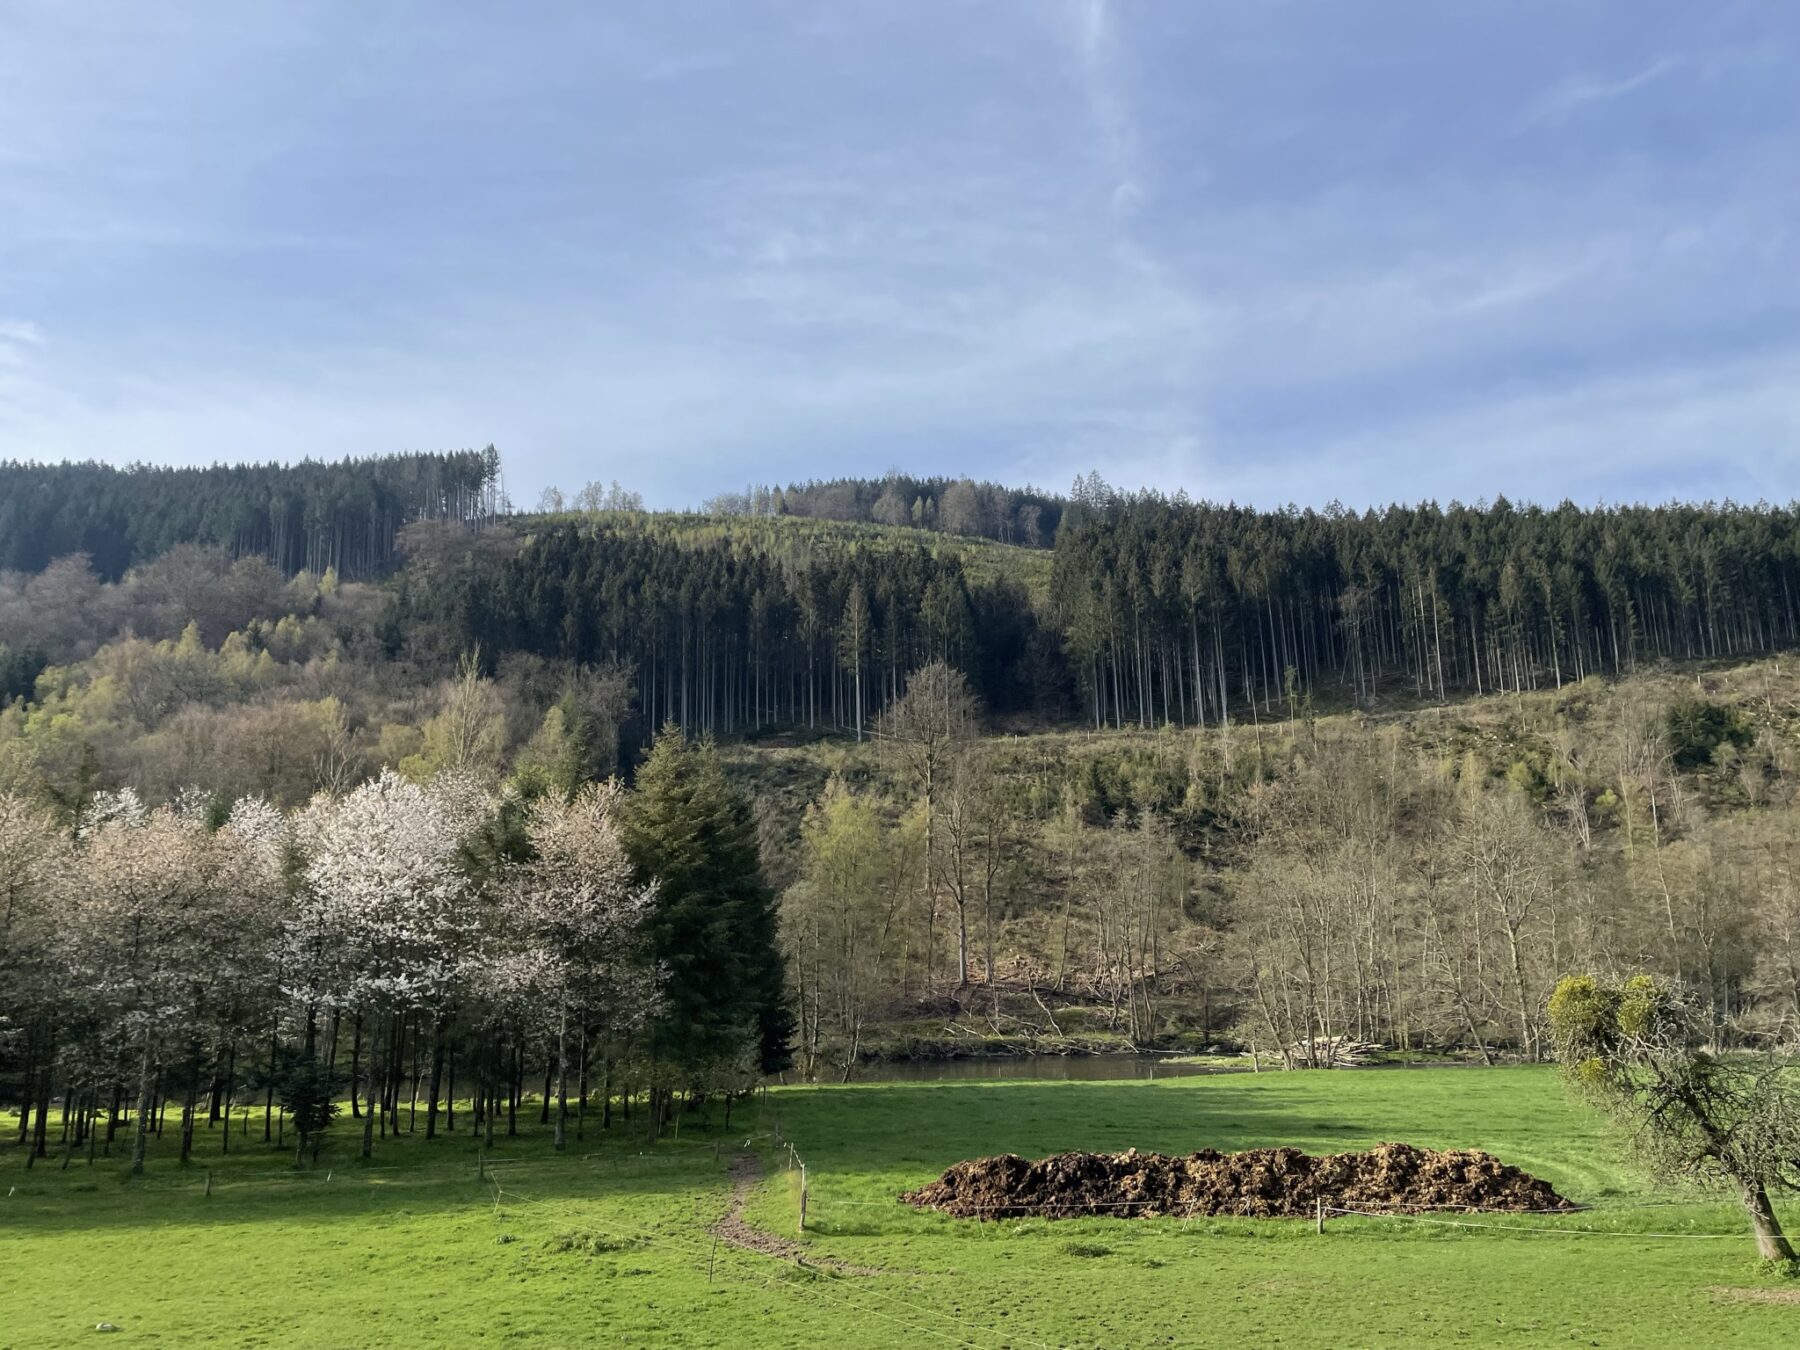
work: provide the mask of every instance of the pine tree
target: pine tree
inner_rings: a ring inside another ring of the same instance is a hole
[[[627,848],[642,881],[656,880],[658,889],[648,928],[654,957],[667,973],[664,1011],[654,1037],[659,1061],[693,1067],[726,1058],[754,1036],[763,1072],[778,1072],[790,1064],[791,1015],[786,1006],[783,964],[777,947],[777,901],[763,874],[750,804],[730,786],[711,739],[690,741],[672,724],[665,726],[640,772],[625,831]]]

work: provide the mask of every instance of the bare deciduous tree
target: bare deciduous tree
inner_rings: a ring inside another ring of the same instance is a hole
[[[1705,1048],[1705,1021],[1679,989],[1640,975],[1614,985],[1588,976],[1564,977],[1549,1000],[1549,1014],[1563,1068],[1571,1081],[1632,1127],[1631,1139],[1649,1162],[1674,1176],[1734,1186],[1749,1218],[1760,1258],[1793,1262],[1796,1256],[1769,1202],[1769,1188],[1800,1189],[1800,1090],[1793,1078],[1797,1067],[1789,1055],[1720,1056]]]

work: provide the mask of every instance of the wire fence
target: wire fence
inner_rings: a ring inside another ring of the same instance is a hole
[[[791,1258],[727,1243],[697,1227],[691,1235],[640,1235],[632,1246],[659,1250],[716,1280],[775,1292],[839,1321],[848,1313],[872,1328],[876,1322],[917,1341],[973,1347],[1007,1345],[1049,1348],[1012,1325],[990,1324],[921,1300],[916,1289],[900,1293],[882,1285],[889,1279],[913,1284],[933,1277],[917,1272],[838,1267],[799,1248]],[[477,1157],[425,1166],[349,1164],[308,1172],[267,1169],[231,1172],[206,1182],[208,1188],[288,1187],[295,1184],[390,1185],[400,1173],[409,1184],[431,1184],[467,1177],[481,1182],[497,1219],[516,1209],[569,1202],[581,1197],[551,1192],[557,1184],[581,1176],[643,1174],[708,1162],[706,1147],[684,1147],[677,1151],[632,1152],[616,1149],[537,1157]],[[1317,1215],[1321,1232],[1327,1218],[1420,1226],[1430,1231],[1508,1234],[1517,1237],[1608,1238],[1661,1242],[1675,1240],[1744,1240],[1744,1234],[1597,1227],[1593,1224],[1643,1211],[1701,1207],[1705,1202],[1670,1200],[1550,1210],[1518,1210],[1446,1205],[1319,1203]],[[710,1146],[711,1162],[732,1161],[763,1144],[787,1173],[798,1173],[798,1228],[816,1233],[821,1210],[899,1210],[900,1200],[867,1200],[814,1191],[815,1171],[794,1140],[784,1136],[778,1115],[769,1130]],[[1149,1209],[1183,1224],[1238,1216],[1176,1213],[1166,1198],[1056,1204],[1056,1216],[1129,1216]],[[977,1217],[995,1214],[1021,1219],[1049,1217],[1021,1212],[1021,1205],[1000,1203],[975,1207]],[[191,1174],[175,1182],[152,1182],[146,1190],[193,1189],[204,1182]]]
[[[471,1175],[486,1184],[496,1210],[507,1200],[531,1203],[545,1197],[519,1188],[533,1179],[551,1183],[571,1175],[601,1169],[615,1177],[647,1175],[673,1168],[692,1167],[707,1160],[706,1148],[685,1148],[671,1152],[598,1150],[541,1157],[493,1157],[478,1149],[474,1158],[423,1165],[342,1163],[321,1169],[259,1168],[251,1170],[199,1168],[175,1178],[144,1178],[133,1187],[148,1193],[284,1190],[313,1186],[421,1187]],[[1652,1230],[1569,1225],[1565,1222],[1503,1222],[1494,1220],[1565,1220],[1576,1214],[1602,1220],[1645,1210],[1700,1207],[1700,1201],[1665,1200],[1565,1209],[1524,1210],[1456,1205],[1427,1206],[1398,1203],[1321,1203],[1317,1217],[1322,1228],[1325,1219],[1383,1220],[1435,1229],[1565,1238],[1595,1237],[1647,1240],[1742,1240],[1743,1233]],[[770,1143],[786,1172],[798,1174],[796,1227],[801,1233],[819,1231],[822,1214],[844,1210],[900,1212],[899,1199],[864,1200],[817,1190],[818,1173],[775,1118],[771,1128],[729,1143],[715,1140],[710,1149],[712,1162],[724,1161],[727,1146],[737,1153]],[[1110,1201],[1059,1201],[1040,1206],[1006,1202],[963,1207],[980,1222],[1088,1217],[1158,1217],[1180,1220],[1184,1231],[1197,1221],[1231,1220],[1247,1216],[1182,1212],[1178,1202],[1165,1198]],[[21,1187],[14,1185],[3,1198],[12,1199]]]
[[[709,1282],[724,1279],[741,1286],[780,1292],[784,1297],[838,1319],[849,1313],[871,1328],[880,1323],[918,1342],[974,1347],[1009,1345],[1049,1350],[1049,1343],[1032,1338],[1018,1326],[986,1322],[921,1301],[916,1292],[896,1292],[871,1279],[841,1275],[802,1252],[791,1263],[766,1253],[721,1244],[715,1235],[710,1249],[701,1242],[660,1235],[641,1238],[642,1247],[660,1250],[706,1272]],[[1675,1208],[1698,1208],[1701,1202],[1651,1201],[1627,1204],[1547,1210],[1516,1210],[1460,1206],[1350,1205],[1320,1204],[1320,1217],[1416,1224],[1438,1229],[1566,1238],[1606,1237],[1647,1240],[1743,1240],[1743,1234],[1609,1229],[1590,1226],[1594,1219]],[[798,1173],[809,1185],[815,1171],[793,1140],[781,1137],[779,1129],[743,1140],[744,1150],[766,1139],[780,1143],[775,1152],[784,1173]],[[1169,1205],[1167,1201],[1088,1202],[1058,1209],[1103,1215]],[[533,1205],[548,1197],[521,1192],[491,1177],[491,1193],[497,1213],[506,1205]],[[824,1200],[811,1196],[815,1218],[820,1208],[894,1208],[900,1201],[872,1201],[828,1196]],[[916,1272],[875,1270],[858,1273],[913,1283],[930,1277]],[[1584,1215],[1590,1221],[1577,1228],[1556,1221]],[[1231,1216],[1169,1214],[1184,1221]],[[1540,1222],[1497,1222],[1491,1215]],[[1018,1209],[999,1205],[983,1209]]]
[[[1741,1234],[1707,1233],[1649,1233],[1626,1229],[1570,1228],[1565,1226],[1497,1224],[1476,1219],[1439,1218],[1435,1216],[1455,1215],[1564,1218],[1577,1214],[1613,1215],[1647,1209],[1696,1206],[1691,1202],[1654,1202],[1637,1205],[1524,1210],[1459,1206],[1428,1206],[1406,1205],[1345,1207],[1328,1204],[1322,1206],[1324,1216],[1403,1220],[1446,1226],[1539,1234],[1666,1238],[1672,1237],[1741,1238]],[[1104,1217],[1132,1216],[1146,1209],[1154,1212],[1147,1216],[1180,1220],[1184,1228],[1198,1221],[1257,1219],[1287,1221],[1312,1217],[1306,1214],[1267,1216],[1185,1211],[1166,1199],[1110,1202],[1051,1202],[1036,1206],[1013,1202],[959,1207],[958,1214],[978,1217],[998,1215],[1004,1220],[1059,1220],[1083,1216]],[[823,1203],[814,1200],[813,1212],[846,1208],[894,1210],[899,1201],[866,1201],[828,1196]]]
[[[930,1306],[874,1286],[863,1279],[844,1279],[829,1269],[801,1260],[791,1264],[742,1248],[724,1245],[725,1264],[720,1266],[721,1247],[716,1235],[709,1247],[694,1239],[640,1235],[633,1245],[670,1254],[692,1264],[695,1271],[705,1268],[710,1283],[721,1276],[741,1286],[777,1291],[820,1310],[835,1313],[846,1311],[893,1326],[918,1339],[975,1348],[1005,1345],[1051,1350],[1050,1344],[1020,1333],[1016,1328],[992,1325]],[[500,1215],[510,1208],[540,1204],[553,1198],[517,1191],[490,1174],[487,1179],[495,1214]],[[788,1140],[782,1148],[792,1170],[804,1173],[808,1165]],[[880,1272],[900,1278],[920,1278],[905,1272]],[[745,1148],[762,1136],[744,1140]]]
[[[1648,1210],[1712,1208],[1713,1203],[1699,1200],[1648,1201],[1598,1206],[1573,1205],[1551,1209],[1522,1209],[1451,1204],[1423,1205],[1400,1202],[1341,1205],[1320,1198],[1312,1215],[1261,1216],[1185,1211],[1178,1198],[1162,1197],[1114,1201],[1055,1201],[1039,1204],[1012,1202],[959,1206],[958,1214],[989,1222],[1013,1220],[1062,1220],[1080,1217],[1153,1217],[1179,1220],[1184,1231],[1194,1223],[1277,1217],[1290,1221],[1313,1216],[1321,1234],[1328,1218],[1356,1218],[1413,1223],[1435,1228],[1513,1233],[1527,1236],[1636,1238],[1652,1241],[1679,1240],[1744,1240],[1743,1232],[1647,1231],[1628,1228],[1572,1227],[1564,1223],[1495,1223],[1489,1216],[1517,1219],[1565,1220],[1580,1215],[1603,1219]],[[816,1221],[822,1212],[845,1209],[895,1211],[901,1200],[862,1200],[832,1195],[828,1189],[823,1197],[811,1197],[810,1216]],[[806,1228],[808,1171],[791,1139],[784,1144],[790,1167],[799,1166],[803,1176],[801,1230]]]
[[[154,1173],[128,1180],[133,1193],[165,1195],[197,1191],[208,1196],[221,1191],[280,1191],[320,1186],[413,1188],[443,1184],[467,1177],[485,1183],[492,1174],[540,1173],[548,1178],[597,1169],[617,1178],[645,1176],[719,1160],[723,1155],[723,1140],[718,1146],[681,1147],[669,1152],[629,1152],[619,1149],[527,1157],[493,1157],[482,1149],[458,1158],[442,1157],[426,1163],[371,1164],[352,1158],[306,1168],[190,1164],[174,1174]],[[67,1186],[62,1180],[39,1182],[27,1173],[0,1197],[9,1200],[23,1191],[27,1197],[56,1194]],[[116,1175],[118,1167],[82,1169],[90,1174]]]
[[[1652,1232],[1626,1229],[1574,1228],[1563,1226],[1495,1223],[1483,1220],[1472,1220],[1437,1217],[1431,1214],[1407,1213],[1394,1210],[1359,1209],[1324,1205],[1321,1210],[1325,1216],[1342,1216],[1415,1223],[1430,1226],[1507,1232],[1539,1236],[1572,1237],[1608,1237],[1650,1240],[1743,1240],[1742,1233]],[[1514,1211],[1519,1214],[1567,1213],[1567,1211]],[[1605,1212],[1626,1211],[1633,1207],[1619,1207]],[[1508,1211],[1468,1211],[1479,1213],[1504,1213]]]

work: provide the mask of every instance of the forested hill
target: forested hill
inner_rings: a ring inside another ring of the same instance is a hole
[[[956,545],[919,531],[810,522],[598,515],[537,520],[504,555],[404,578],[396,632],[426,630],[433,641],[580,662],[616,661],[632,670],[647,713],[723,733],[783,726],[866,728],[919,664],[937,657],[965,671],[989,710],[1098,725],[1207,725],[1299,715],[1308,708],[1418,701],[1559,686],[1591,673],[1620,674],[1651,660],[1752,656],[1796,642],[1800,536],[1791,508],[1680,505],[1607,509],[1393,508],[1381,513],[1260,512],[1141,496],[1075,502],[1064,517],[1046,578],[1037,551],[973,541]]]
[[[1663,659],[1755,657],[1800,639],[1800,520],[1792,507],[1679,504],[1595,509],[1479,506],[1263,511],[1112,491],[1091,475],[1065,499],[902,475],[747,492],[705,515],[614,510],[504,515],[493,450],[318,464],[175,469],[0,465],[0,635],[11,688],[28,684],[20,654],[55,663],[127,630],[154,631],[124,609],[83,626],[66,563],[56,585],[32,577],[54,559],[78,553],[103,581],[149,564],[147,594],[193,591],[192,566],[150,563],[177,546],[211,546],[240,561],[267,559],[277,576],[387,577],[378,637],[386,657],[440,673],[474,650],[491,673],[511,654],[620,671],[635,691],[638,718],[727,734],[797,727],[864,733],[921,664],[939,658],[965,672],[988,712],[1053,724],[1215,726],[1346,706],[1371,707],[1545,687]],[[230,586],[209,590],[207,631],[229,632],[260,614],[280,618],[267,584],[242,571]],[[1030,535],[1022,520],[1055,539],[1048,550],[983,536]],[[932,509],[890,509],[909,495]]]
[[[1560,974],[1617,960],[1702,981],[1718,1017],[1754,1030],[1800,1014],[1800,905],[1792,885],[1800,780],[1800,677],[1780,650],[1797,644],[1794,510],[1699,506],[1543,511],[1510,507],[1264,513],[1144,497],[1073,498],[1050,551],[907,527],[784,517],[647,514],[630,510],[410,520],[393,535],[398,570],[369,580],[278,566],[255,550],[185,541],[108,579],[78,556],[0,573],[0,790],[70,832],[116,789],[214,817],[242,797],[294,812],[392,769],[414,784],[470,774],[499,800],[568,800],[593,780],[632,772],[664,722],[719,736],[728,773],[756,800],[756,839],[782,908],[803,1065],[845,1073],[877,1027],[933,1046],[979,1023],[1015,1045],[1102,1033],[1135,1045],[1235,1037],[1288,1046],[1314,1033],[1538,1054],[1545,1034],[1533,1011]],[[93,481],[115,485],[208,482],[104,472]]]
[[[485,450],[324,461],[184,467],[137,465],[121,468],[96,462],[47,465],[0,460],[0,570],[37,572],[59,557],[84,553],[99,576],[115,581],[129,568],[186,543],[223,548],[235,556],[262,556],[287,574],[334,569],[346,576],[376,575],[391,565],[397,532],[410,522],[425,520],[482,521],[499,513],[499,457],[491,446]]]
[[[1796,641],[1800,575],[1800,516],[1791,508],[1675,504],[1656,507],[1519,509],[1502,499],[1487,507],[1392,507],[1382,512],[1257,511],[1143,496],[1086,504],[1072,511],[1058,535],[1050,608],[1097,722],[1223,721],[1253,708],[1289,710],[1323,684],[1344,688],[1364,705],[1398,685],[1423,698],[1555,686],[1592,672],[1619,673],[1646,659],[1714,658],[1766,652]]]
[[[555,519],[523,533],[514,550],[436,560],[450,542],[441,535],[423,549],[434,554],[399,578],[391,634],[407,641],[485,652],[490,665],[512,651],[580,665],[616,665],[631,672],[647,726],[673,719],[684,727],[725,734],[779,727],[833,727],[859,732],[898,693],[910,672],[936,656],[966,672],[991,710],[1059,717],[1069,705],[1066,667],[1054,631],[1043,622],[1027,580],[1036,569],[989,551],[942,546],[914,531],[822,527],[812,522],[724,522],[600,515],[588,520]]]

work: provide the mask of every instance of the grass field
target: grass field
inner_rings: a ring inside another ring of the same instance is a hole
[[[1716,1202],[1662,1204],[1592,1116],[1568,1103],[1550,1071],[1438,1069],[1222,1076],[1126,1083],[954,1083],[774,1089],[725,1134],[687,1119],[676,1141],[596,1133],[557,1159],[537,1129],[496,1149],[494,1180],[477,1179],[473,1142],[402,1137],[361,1167],[347,1122],[315,1171],[293,1175],[261,1144],[225,1159],[209,1156],[214,1193],[203,1194],[204,1166],[177,1168],[172,1133],[142,1181],[125,1182],[122,1162],[48,1159],[28,1173],[16,1148],[0,1151],[0,1346],[67,1345],[109,1320],[125,1339],[170,1344],[796,1346],[1482,1345],[1773,1346],[1800,1344],[1800,1288],[1760,1270],[1736,1212]],[[1286,1143],[1331,1152],[1396,1139],[1431,1146],[1480,1146],[1541,1175],[1592,1209],[1569,1218],[1494,1218],[1490,1229],[1376,1219],[1334,1220],[1322,1237],[1305,1221],[1090,1220],[980,1224],[904,1209],[893,1196],[962,1158],[1007,1150],[1033,1156],[1068,1148],[1188,1150]],[[777,1120],[809,1167],[809,1254],[882,1270],[878,1275],[838,1275],[711,1243],[706,1227],[727,1209],[727,1158],[753,1132],[769,1169],[746,1214],[756,1225],[787,1235],[795,1230],[797,1182],[767,1134]]]

